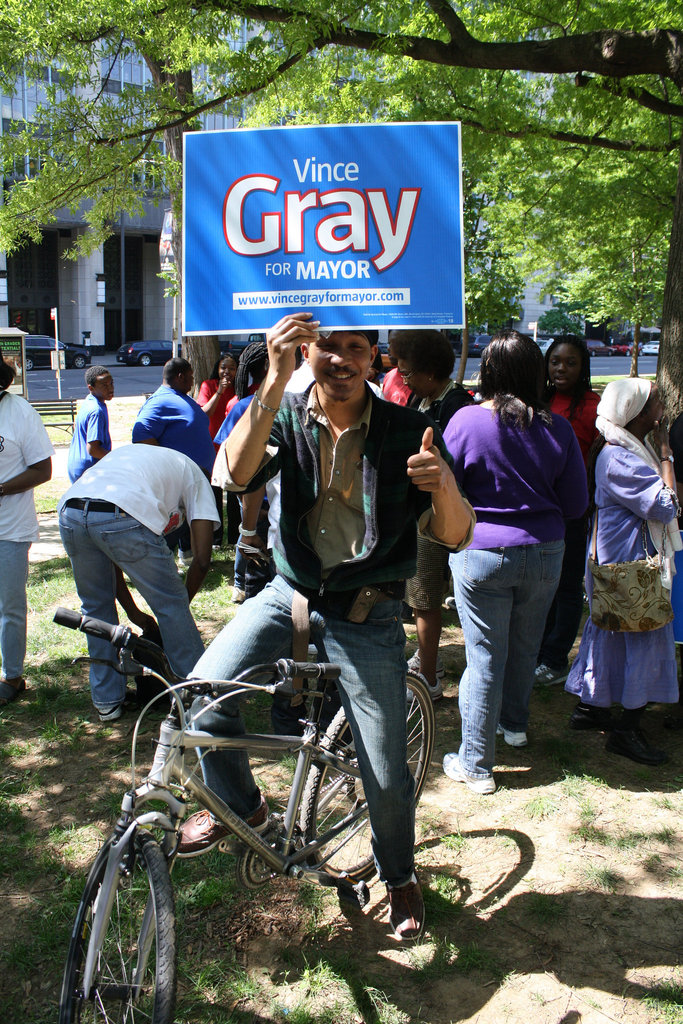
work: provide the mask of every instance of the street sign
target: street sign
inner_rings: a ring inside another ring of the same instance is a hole
[[[462,198],[459,124],[451,122],[300,127],[186,133],[184,149],[183,325],[185,334],[218,334],[266,330],[286,312],[312,310],[325,328],[463,326],[464,316]]]

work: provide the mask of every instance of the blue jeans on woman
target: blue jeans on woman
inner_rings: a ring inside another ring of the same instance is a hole
[[[342,665],[342,675],[337,685],[353,735],[370,816],[374,856],[381,879],[394,887],[408,883],[414,869],[414,783],[406,762],[406,723],[405,638],[400,615],[401,601],[388,600],[376,603],[365,623],[355,624],[335,615],[311,612],[311,642],[316,645],[320,659]],[[282,577],[277,576],[260,593],[245,603],[204,653],[192,673],[193,678],[230,679],[252,665],[291,656],[292,634],[291,606],[294,590]],[[205,782],[239,815],[247,819],[259,807],[260,797],[245,751],[216,751],[207,753],[202,763]],[[207,712],[208,698],[199,698],[192,707],[197,727],[222,735],[240,736],[245,730],[237,701],[232,699]]]
[[[462,739],[459,755],[461,769],[472,778],[490,777],[494,765],[496,730],[499,724],[512,733],[526,731],[538,653],[548,612],[560,577],[565,542],[559,541],[491,549],[467,549],[449,556],[454,582],[454,595],[465,641],[467,666],[460,681],[459,705],[462,722]]]
[[[28,554],[32,542],[24,542],[0,540],[0,656],[2,660],[1,679],[16,679],[22,677],[26,646],[27,608],[26,588],[28,576]]]

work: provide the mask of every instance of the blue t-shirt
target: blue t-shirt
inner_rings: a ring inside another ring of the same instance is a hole
[[[249,395],[238,401],[232,408],[224,420],[218,432],[214,438],[214,443],[219,444],[228,437],[234,427],[245,411],[253,400],[254,395]]]
[[[136,443],[153,438],[163,447],[172,449],[185,455],[208,473],[212,470],[215,457],[215,452],[209,428],[209,417],[191,397],[163,384],[143,405],[133,426],[132,441]]]
[[[98,441],[107,452],[111,451],[112,446],[109,428],[108,410],[104,401],[90,393],[80,407],[75,420],[73,438],[69,450],[67,468],[69,478],[72,484],[89,468],[98,460],[88,453],[87,443]]]

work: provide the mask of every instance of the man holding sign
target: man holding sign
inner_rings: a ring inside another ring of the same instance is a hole
[[[196,666],[192,676],[229,679],[250,665],[292,655],[292,606],[308,601],[311,637],[321,657],[342,665],[339,692],[352,730],[370,816],[374,857],[389,896],[389,920],[397,939],[417,939],[424,927],[424,904],[414,869],[414,785],[406,761],[406,698],[404,636],[400,613],[405,579],[415,572],[417,532],[456,551],[470,543],[474,514],[457,487],[444,446],[422,413],[383,402],[371,393],[364,379],[376,354],[376,332],[360,328],[323,333],[309,311],[284,316],[267,335],[270,369],[254,400],[229,437],[216,462],[225,469],[219,482],[239,491],[254,491],[277,472],[281,472],[281,516],[274,554],[277,576],[261,593],[245,604],[209,647]],[[216,751],[206,754],[202,766],[208,784],[254,828],[267,820],[267,808],[243,752]],[[190,857],[213,847],[226,835],[224,827],[203,810],[186,821],[179,852]],[[231,736],[245,731],[235,700],[204,712],[209,700],[200,697],[193,710],[199,725]],[[304,394],[284,394],[300,346],[313,372],[314,382]]]

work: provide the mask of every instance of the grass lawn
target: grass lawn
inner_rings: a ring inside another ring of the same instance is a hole
[[[663,729],[667,708],[652,706],[645,716],[649,736],[669,752],[669,763],[654,769],[606,754],[601,733],[570,733],[566,724],[574,701],[557,686],[533,691],[528,747],[514,750],[499,742],[496,795],[481,798],[443,776],[440,761],[459,741],[458,682],[465,663],[458,618],[445,612],[442,654],[446,669],[445,695],[436,707],[437,737],[432,767],[417,817],[417,865],[424,888],[428,926],[422,944],[400,947],[388,935],[384,886],[375,880],[365,913],[339,907],[334,891],[281,879],[247,893],[236,886],[233,857],[216,853],[176,864],[173,873],[179,936],[177,1024],[448,1024],[468,1022],[683,1024],[683,828],[683,733]],[[116,819],[123,791],[129,786],[133,716],[103,726],[92,712],[86,667],[72,661],[86,653],[85,637],[52,623],[55,606],[79,607],[67,558],[61,556],[32,565],[29,583],[28,694],[0,713],[0,828],[3,832],[0,883],[4,911],[0,947],[0,1024],[54,1024],[69,934],[89,864]],[[220,551],[192,608],[206,643],[236,611],[230,600],[233,550]],[[292,773],[291,758],[275,765],[256,762],[257,781],[273,806],[279,807]],[[136,753],[140,768],[151,763],[159,719],[152,717],[143,723]],[[248,710],[249,729],[269,729],[269,701],[259,697]],[[62,478],[42,487],[37,499],[49,507],[67,486]],[[117,441],[125,441],[136,400],[116,418]]]

